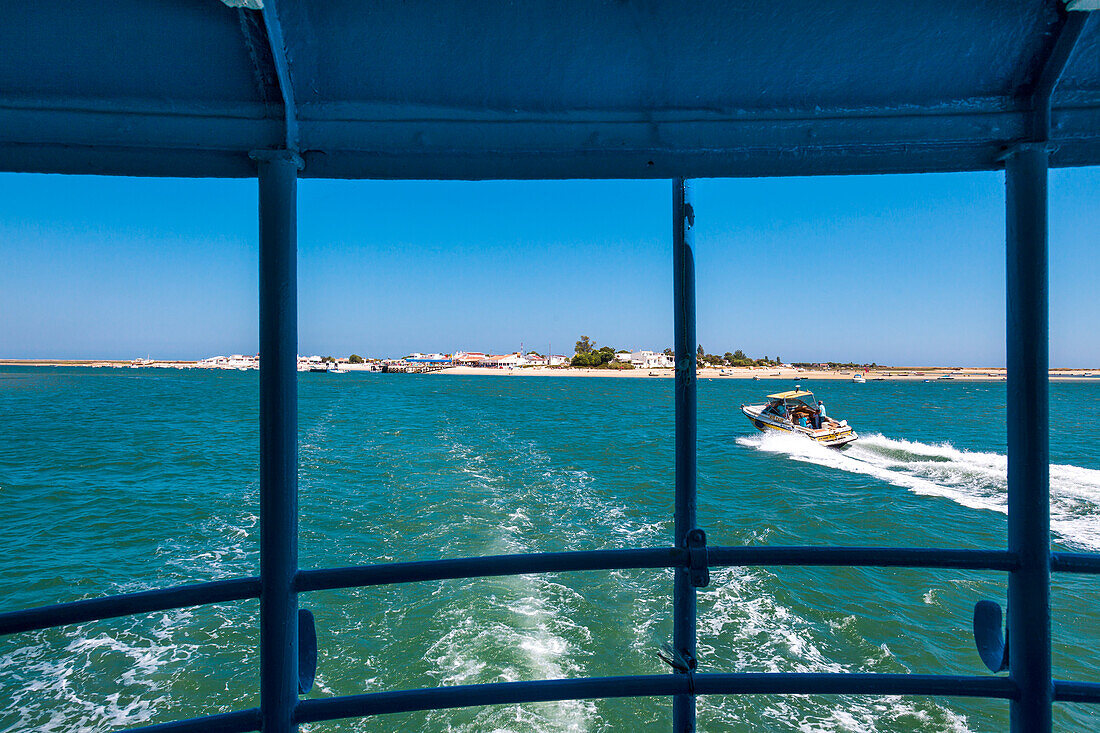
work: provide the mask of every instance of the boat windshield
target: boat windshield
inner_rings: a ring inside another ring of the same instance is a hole
[[[800,403],[816,408],[816,401],[813,393],[807,392],[801,392],[797,398],[791,398],[787,399],[787,405],[794,406],[800,404]]]
[[[803,391],[795,391],[778,395],[771,395],[764,412],[771,413],[783,417],[791,415],[813,413],[817,411],[817,402],[812,393]]]

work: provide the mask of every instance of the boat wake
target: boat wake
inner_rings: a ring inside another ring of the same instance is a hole
[[[887,437],[880,434],[863,435],[843,452],[826,448],[801,437],[774,433],[737,437],[737,444],[771,453],[786,454],[789,458],[855,474],[867,475],[911,491],[915,494],[944,497],[969,508],[1007,513],[1007,458],[1004,454],[961,450],[948,443],[931,444]],[[1100,550],[1100,471],[1071,465],[1050,464],[1051,529],[1068,544],[1087,550]]]

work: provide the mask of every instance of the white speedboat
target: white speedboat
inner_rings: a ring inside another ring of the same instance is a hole
[[[859,373],[853,374],[852,381],[853,383],[862,384],[866,383],[866,379],[864,375]]]
[[[757,429],[763,432],[770,430],[801,435],[828,447],[841,447],[856,440],[858,436],[845,420],[838,421],[828,417],[819,417],[818,403],[811,392],[798,389],[791,391],[768,395],[768,403],[758,405],[741,405],[741,410]]]

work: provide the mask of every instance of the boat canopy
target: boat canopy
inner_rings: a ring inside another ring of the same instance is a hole
[[[795,390],[767,395],[769,399],[777,399],[781,400],[792,399],[797,399],[805,397],[814,397],[812,392],[795,389]]]

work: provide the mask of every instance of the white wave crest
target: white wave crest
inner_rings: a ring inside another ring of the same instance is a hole
[[[969,508],[1007,513],[1007,456],[998,453],[962,450],[948,443],[931,444],[873,434],[865,435],[842,451],[830,449],[799,436],[775,433],[737,437],[737,444],[772,453],[787,454],[791,459],[857,474],[867,475],[922,495],[941,496]],[[1091,550],[1100,549],[1100,471],[1071,465],[1050,464],[1051,529],[1067,543]]]

